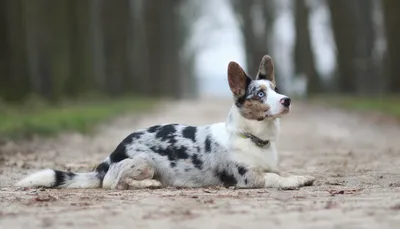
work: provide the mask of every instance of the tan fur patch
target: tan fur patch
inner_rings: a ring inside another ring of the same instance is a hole
[[[256,100],[246,100],[243,104],[240,109],[240,114],[241,112],[242,116],[248,119],[256,120],[260,120],[265,119],[266,115],[266,111],[267,111],[271,108],[266,104],[262,103]]]

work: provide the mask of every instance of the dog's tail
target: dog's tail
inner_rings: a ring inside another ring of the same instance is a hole
[[[93,172],[83,173],[75,173],[56,170],[51,169],[47,169],[34,173],[30,175],[18,182],[15,186],[20,187],[29,187],[36,188],[40,187],[51,188],[100,188],[102,185],[102,181],[109,168],[109,164],[105,161],[97,166],[97,167]]]

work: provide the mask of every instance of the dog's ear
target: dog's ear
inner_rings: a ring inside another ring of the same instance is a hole
[[[230,88],[232,92],[235,96],[239,97],[244,95],[249,84],[250,84],[251,80],[246,74],[244,70],[242,69],[238,63],[234,62],[230,62],[228,66],[228,80]]]
[[[274,83],[275,84],[274,68],[274,64],[272,59],[269,55],[265,55],[262,59],[260,64],[256,79],[258,80],[261,79],[268,80]]]

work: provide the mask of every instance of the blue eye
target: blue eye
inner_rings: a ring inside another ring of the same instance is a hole
[[[265,96],[264,91],[263,93],[262,91],[258,93],[258,97],[264,97]]]

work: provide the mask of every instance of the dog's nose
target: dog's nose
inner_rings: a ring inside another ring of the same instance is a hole
[[[280,101],[280,102],[283,106],[288,107],[290,106],[291,100],[290,98],[286,97],[287,98],[282,98]]]

